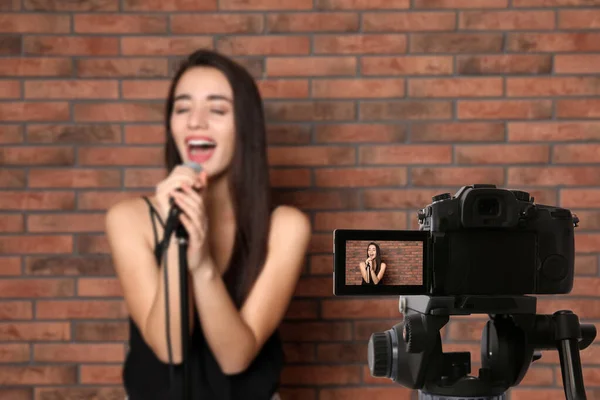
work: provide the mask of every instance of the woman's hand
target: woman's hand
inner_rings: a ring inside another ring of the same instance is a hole
[[[170,198],[173,191],[181,187],[184,182],[195,188],[200,188],[202,184],[198,174],[196,174],[192,168],[184,165],[180,165],[175,167],[169,175],[156,186],[155,195],[160,215],[163,220],[166,221],[170,206]]]
[[[197,192],[187,182],[182,185],[182,191],[173,190],[170,194],[174,199],[176,203],[182,211],[179,218],[188,233],[189,241],[187,256],[188,262],[188,268],[191,273],[199,270],[210,256],[209,252],[207,234],[208,222],[203,195],[204,190]],[[205,177],[203,173],[204,178],[200,186],[204,187]]]

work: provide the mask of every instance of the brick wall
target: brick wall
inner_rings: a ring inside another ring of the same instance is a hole
[[[8,0],[0,2],[0,138],[2,146],[0,153],[0,399],[122,399],[120,375],[127,334],[126,312],[110,261],[103,231],[104,210],[118,199],[148,193],[162,176],[162,101],[177,58],[199,47],[215,48],[242,61],[258,79],[266,102],[273,184],[279,201],[296,204],[312,216],[314,232],[306,269],[282,329],[289,361],[283,377],[285,399],[409,399],[409,392],[395,384],[370,377],[366,362],[368,338],[372,332],[387,329],[399,321],[397,299],[332,299],[332,233],[333,228],[403,229],[416,227],[416,209],[429,203],[432,195],[478,181],[532,191],[538,202],[565,206],[578,212],[582,222],[577,231],[576,283],[572,295],[540,299],[539,312],[573,309],[587,322],[600,321],[600,281],[598,274],[600,243],[600,1],[594,0]],[[513,393],[512,400],[563,398],[557,352],[547,352]],[[479,337],[484,318],[455,318],[444,332],[445,350],[468,349],[479,362]],[[589,397],[600,397],[600,344],[582,352]]]

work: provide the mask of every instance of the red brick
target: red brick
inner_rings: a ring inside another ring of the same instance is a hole
[[[0,280],[0,297],[16,298],[25,297],[41,298],[44,297],[69,297],[75,294],[75,287],[73,279],[12,279],[10,280]]]
[[[332,244],[331,233],[327,234],[323,234],[313,233],[310,241],[308,253],[310,254],[321,253],[332,253]]]
[[[364,32],[377,32],[381,31],[390,32],[407,32],[430,31],[442,31],[455,30],[456,26],[456,15],[452,12],[416,12],[402,12],[374,13],[363,13],[363,28]]]
[[[462,75],[485,75],[500,74],[504,75],[521,74],[549,74],[552,70],[552,55],[534,55],[512,54],[507,54],[503,55],[457,55],[457,72]]]
[[[156,147],[93,147],[83,147],[78,149],[78,161],[80,165],[90,165],[101,166],[112,165],[141,166],[160,166],[164,164],[164,149]]]
[[[38,394],[40,399],[47,400],[55,399],[68,400],[91,399],[122,399],[127,397],[123,387],[112,387],[87,387],[81,388],[77,387],[73,388],[64,388],[60,387],[56,388],[38,388],[35,393]]]
[[[33,365],[31,366],[0,366],[0,385],[12,386],[13,385],[62,385],[75,384],[77,379],[77,366],[53,365]]]
[[[128,58],[127,59],[105,58],[82,59],[76,60],[76,64],[77,76],[82,77],[135,77],[139,78],[162,77],[168,76],[169,67],[167,59],[153,58]]]
[[[213,34],[226,33],[230,34],[241,33],[260,33],[264,30],[264,25],[262,16],[257,14],[252,15],[246,14],[175,14],[170,16],[171,32],[177,34]]]
[[[330,366],[313,365],[309,366],[286,366],[283,371],[281,376],[282,384],[287,385],[333,385],[356,384],[360,382],[361,371],[360,367],[351,365],[347,366]]]
[[[498,52],[502,51],[503,41],[503,34],[499,33],[483,33],[479,34],[463,33],[419,33],[415,34],[411,34],[410,43],[411,52],[416,53],[469,53]]]
[[[321,57],[315,58],[293,57],[278,57],[274,58],[268,57],[266,60],[266,66],[267,76],[271,77],[288,76],[329,76],[333,75],[338,76],[353,76],[356,72],[356,59],[353,57]]]
[[[25,188],[25,172],[22,170],[12,169],[8,170],[0,170],[0,187],[7,188]]]
[[[12,34],[14,35],[3,35],[0,39],[0,55],[4,55],[17,56],[23,54],[23,41],[21,35]]]
[[[90,235],[82,234],[77,236],[77,249],[80,254],[109,254],[110,251],[106,237],[102,235]]]
[[[353,320],[368,319],[396,318],[400,315],[398,311],[398,299],[366,299],[338,299],[322,300],[321,316],[325,319],[351,319]],[[382,228],[373,228],[376,229],[384,229]]]
[[[301,144],[308,145],[311,141],[311,131],[310,126],[303,124],[267,123],[267,139],[268,145],[287,144]]]
[[[24,142],[24,136],[22,127],[19,125],[4,125],[0,127],[0,144],[20,144]]]
[[[145,56],[149,55],[158,56],[167,56],[186,55],[199,48],[212,48],[213,39],[206,37],[196,37],[192,36],[180,37],[144,36],[142,37],[123,37],[121,40],[121,54],[131,56]]]
[[[502,78],[437,78],[427,79],[415,78],[408,81],[408,95],[411,97],[428,97],[432,98],[439,97],[444,97],[448,98],[455,97],[495,97],[503,95],[503,82]]]
[[[549,145],[462,145],[455,147],[455,151],[456,163],[461,164],[535,164],[548,163],[550,160],[550,150]]]
[[[584,253],[600,252],[600,235],[593,233],[587,234],[583,234],[576,235],[576,251]]]
[[[0,276],[16,276],[21,275],[21,257],[0,257]]]
[[[596,122],[559,122],[510,122],[507,124],[509,141],[551,141],[555,142],[572,141],[581,141],[596,140],[600,139],[600,123]]]
[[[421,208],[432,202],[432,197],[443,192],[454,191],[443,189],[368,189],[363,191],[363,203],[366,209],[412,209]]]
[[[303,297],[329,297],[332,293],[333,281],[331,276],[329,277],[302,277],[299,281],[294,292],[294,296]]]
[[[0,10],[7,11],[19,11],[21,8],[21,0],[10,0],[4,2],[0,4]]]
[[[121,362],[124,358],[124,346],[121,344],[80,344],[71,343],[67,344],[34,344],[34,360],[37,362],[48,362],[52,361],[65,362]]]
[[[51,319],[57,320],[62,319],[109,319],[126,318],[128,315],[125,304],[122,300],[80,300],[59,301],[53,300],[40,300],[37,302],[36,317],[38,320]]]
[[[0,320],[4,321],[9,320],[31,320],[33,317],[33,313],[32,302],[26,301],[0,301]]]
[[[366,343],[345,343],[339,344],[319,344],[317,347],[317,361],[324,363],[329,363],[333,362],[338,363],[357,363],[364,362],[367,354],[368,354]]]
[[[67,121],[70,117],[69,104],[65,102],[4,102],[0,104],[0,119],[4,121]]]
[[[28,124],[27,129],[27,141],[30,143],[54,143],[59,144],[66,143],[89,144],[91,143],[96,144],[117,143],[121,143],[121,129],[119,125],[113,124],[38,124]]]
[[[0,25],[3,33],[62,33],[66,33],[70,32],[71,26],[70,17],[65,14],[60,15],[42,14],[26,14],[2,13],[0,16]]]
[[[353,123],[348,124],[334,124],[320,125],[316,126],[315,138],[315,142],[320,143],[358,143],[362,142],[375,143],[383,143],[404,142],[406,135],[405,127],[397,124]]]
[[[161,125],[144,125],[137,124],[133,125],[129,125],[125,126],[125,143],[130,144],[164,144],[165,138],[165,128]]]
[[[40,235],[30,236],[12,235],[10,236],[0,236],[0,254],[13,253],[25,253],[29,254],[44,253],[67,253],[72,252],[73,248],[72,236],[58,235]]]
[[[30,357],[30,350],[28,344],[0,344],[0,353],[2,356],[1,363],[21,363],[29,361]],[[0,377],[0,384],[2,380]]]
[[[115,99],[119,98],[119,91],[118,82],[105,80],[99,81],[89,80],[67,81],[58,81],[56,80],[46,81],[37,80],[25,82],[25,97],[33,99],[37,98],[44,99]]]
[[[568,100],[556,100],[556,113],[558,118],[596,118],[600,117],[600,99],[572,99]]]
[[[560,193],[560,205],[564,207],[570,208],[574,207],[589,208],[600,208],[600,189],[594,188],[590,189],[562,189]]]
[[[310,38],[307,36],[256,36],[252,37],[236,36],[229,36],[218,39],[217,44],[217,50],[229,56],[272,55],[292,55],[309,54],[310,50]]]
[[[452,160],[452,150],[451,146],[443,145],[387,145],[383,146],[361,146],[359,149],[359,163],[364,165],[381,164],[392,164],[396,163],[401,164],[449,164]]]
[[[383,400],[410,400],[413,398],[411,390],[403,387],[396,384],[393,388],[385,387],[381,388],[373,387],[337,388],[328,387],[320,390],[320,400],[333,400],[342,399],[365,400],[370,400],[374,399]],[[379,384],[392,382],[384,378],[379,378],[373,383]]]
[[[316,301],[312,300],[303,300],[293,299],[290,304],[285,316],[285,320],[313,320],[317,318],[318,310],[318,305]]]
[[[459,25],[459,29],[474,30],[500,30],[504,31],[509,30],[546,30],[555,28],[555,13],[552,11],[537,11],[462,11],[459,15],[460,20]]]
[[[407,41],[405,34],[370,34],[354,35],[350,34],[344,35],[323,34],[314,36],[314,54],[366,54],[389,53],[405,53],[407,48]]]
[[[2,81],[0,84],[0,99],[16,99],[22,97],[20,83],[19,81]]]
[[[3,191],[0,201],[0,209],[11,210],[73,210],[75,207],[75,197],[74,193],[66,191]]]
[[[79,342],[94,342],[98,341],[102,342],[111,341],[123,341],[128,339],[129,331],[129,321],[124,321],[122,322],[78,322],[75,327],[75,340]]]
[[[300,148],[296,147],[284,147],[282,146],[269,148],[268,155],[270,166],[317,166],[340,165],[346,165],[353,164],[355,160],[355,151],[352,147],[312,146],[305,146]]]
[[[26,36],[23,40],[23,46],[25,54],[40,55],[87,56],[117,55],[119,52],[119,42],[117,38],[109,37],[89,37],[49,36]]]
[[[29,176],[29,186],[39,188],[63,188],[67,187],[72,188],[119,187],[121,174],[120,171],[112,170],[102,170],[78,168],[76,169],[35,169],[30,171]]]
[[[73,165],[74,161],[74,155],[72,147],[19,147],[5,146],[0,151],[0,161],[4,165]]]
[[[315,350],[315,344],[293,343],[284,343],[283,348],[287,363],[310,363],[316,361]],[[287,399],[288,397],[282,397]]]
[[[5,400],[3,399],[10,400],[33,400],[33,390],[29,388],[24,389],[0,389],[0,399]]]
[[[118,385],[122,384],[122,374],[123,368],[119,365],[82,365],[80,368],[80,380],[82,384],[94,384],[92,385],[105,384]]]
[[[123,11],[192,11],[213,11],[217,9],[217,0],[190,1],[188,0],[175,0],[167,2],[160,0],[123,0]]]
[[[507,37],[507,50],[518,52],[591,52],[600,50],[600,33],[563,33],[556,33],[509,33]]]
[[[355,107],[353,103],[349,101],[323,101],[306,102],[286,101],[268,103],[265,108],[265,112],[267,119],[273,122],[279,121],[283,122],[300,121],[325,121],[348,120],[355,119]]]
[[[563,10],[559,11],[558,22],[558,27],[561,29],[596,29],[600,28],[600,11],[591,9],[587,9],[583,10]]]
[[[77,291],[78,295],[86,297],[123,297],[122,289],[117,278],[80,278],[78,281]]]
[[[411,132],[410,136],[411,142],[473,142],[504,141],[505,136],[503,123],[484,123],[476,122],[454,123],[415,123],[411,125]]]
[[[335,229],[406,229],[407,225],[406,213],[402,212],[382,211],[351,211],[349,212],[320,212],[315,214],[315,220],[313,228],[316,231],[332,231]]]
[[[552,162],[556,164],[565,163],[594,163],[600,160],[600,144],[572,144],[566,145],[556,145],[554,149]]]
[[[88,191],[84,192],[80,192],[77,199],[78,209],[83,210],[106,210],[118,202],[127,199],[134,197],[149,196],[153,195],[155,191]]]
[[[24,231],[24,220],[22,215],[6,214],[0,214],[0,233],[20,233]]]
[[[112,261],[110,257],[65,256],[52,256],[48,257],[44,256],[31,256],[26,258],[25,273],[29,275],[60,275],[64,276],[85,275],[114,275],[114,270],[112,266]]]
[[[457,110],[457,115],[459,119],[546,119],[551,117],[552,113],[552,100],[486,100],[482,101],[466,100],[458,101]]]
[[[403,79],[378,79],[369,78],[365,79],[321,79],[312,81],[312,98],[367,98],[404,97],[405,93],[405,85]]]
[[[554,56],[554,69],[557,74],[568,74],[572,73],[581,74],[596,74],[600,73],[600,54],[580,54],[574,55],[566,54],[564,55],[558,54]]]
[[[162,168],[158,169],[150,168],[146,168],[138,169],[128,168],[125,172],[125,187],[130,188],[154,188],[160,181],[166,177],[166,171]]]
[[[310,257],[310,273],[314,275],[327,275],[332,273],[333,263],[333,255],[316,255]]]
[[[151,102],[129,102],[125,103],[75,103],[73,111],[75,120],[83,122],[149,122],[162,121],[164,112],[163,104]]]
[[[350,188],[361,187],[386,186],[404,186],[407,182],[407,169],[400,167],[381,167],[379,168],[321,168],[315,171],[315,185],[321,187],[346,187]]]
[[[310,186],[311,178],[311,174],[310,169],[296,168],[284,169],[270,169],[270,184],[274,187],[306,187]]]
[[[577,254],[575,260],[575,271],[576,275],[580,276],[587,275],[591,275],[596,276],[598,273],[598,256],[585,255]]]
[[[308,80],[296,80],[274,79],[267,80],[259,80],[257,83],[262,99],[290,99],[309,98],[309,85]]]
[[[70,325],[68,322],[13,322],[9,323],[0,323],[0,341],[67,341],[71,340]]]
[[[119,8],[119,0],[97,0],[75,1],[53,0],[24,0],[23,3],[24,9],[28,10],[49,11],[117,11]]]
[[[449,75],[453,73],[453,61],[451,56],[412,56],[369,56],[361,57],[360,63],[361,69],[361,74],[366,75]]]
[[[316,0],[315,7],[319,10],[376,10],[383,9],[387,10],[392,9],[408,9],[410,6],[410,0],[395,0],[391,2],[388,0]]]
[[[506,82],[507,88],[507,96],[533,97],[534,96],[562,96],[585,95],[596,95],[600,94],[600,78],[590,77],[547,77],[523,78],[509,77]]]
[[[327,32],[357,32],[359,29],[359,14],[324,12],[317,12],[315,13],[280,13],[267,15],[267,31],[271,33],[290,32],[318,32],[322,31]]]
[[[104,223],[105,217],[103,213],[93,214],[40,214],[28,215],[28,232],[45,232],[49,233],[56,232],[104,232]]]
[[[600,185],[600,169],[596,167],[572,167],[550,166],[548,167],[509,167],[508,172],[508,185],[516,185],[553,186],[558,182],[565,186]]]
[[[451,9],[474,8],[506,8],[508,4],[508,0],[415,0],[414,6],[415,8],[438,9]]]
[[[307,10],[312,9],[313,5],[312,0],[220,0],[219,5],[219,9],[224,10],[253,10],[272,11],[281,9],[286,10],[292,9],[295,10]]]
[[[445,186],[449,185],[456,186],[460,186],[470,184],[474,182],[483,182],[500,186],[504,185],[504,170],[500,167],[442,167],[436,168],[422,167],[412,168],[412,172],[411,181],[414,186]],[[508,182],[512,184],[517,182]]]
[[[359,198],[358,193],[349,194],[345,191],[331,191],[304,190],[300,191],[273,192],[273,198],[276,203],[293,205],[301,209],[306,210],[318,209],[320,210],[329,209],[333,210],[350,209],[356,209],[359,205]]]
[[[391,100],[389,101],[376,101],[362,102],[360,105],[360,114],[361,120],[414,120],[437,119],[448,119],[452,117],[452,104],[448,101],[401,101]]]
[[[74,32],[80,33],[167,33],[167,20],[164,16],[146,15],[131,15],[109,14],[76,14],[74,17]]]

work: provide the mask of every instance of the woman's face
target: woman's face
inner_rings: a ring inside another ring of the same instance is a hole
[[[176,87],[174,97],[173,111],[170,117],[171,128],[175,142],[184,163],[191,161],[201,164],[209,177],[218,175],[227,170],[233,156],[235,144],[235,127],[232,89],[223,73],[213,67],[193,67],[183,74]]]
[[[373,245],[369,245],[368,250],[368,257],[371,258],[375,258],[376,256],[376,247]]]

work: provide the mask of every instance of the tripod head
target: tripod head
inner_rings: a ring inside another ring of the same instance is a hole
[[[524,377],[531,363],[541,358],[540,350],[557,350],[559,354],[564,390],[567,399],[574,400],[586,399],[579,351],[588,347],[596,337],[595,325],[580,324],[578,316],[570,311],[558,311],[551,315],[536,315],[536,298],[528,296],[407,296],[400,298],[400,311],[404,316],[404,320],[387,331],[372,334],[368,346],[368,362],[372,376],[390,378],[405,387],[419,390],[420,400],[465,399],[474,398],[480,400],[504,399],[508,389],[519,384]],[[481,365],[478,377],[470,376],[471,369],[470,352],[443,353],[440,330],[449,320],[451,315],[467,315],[471,314],[488,314],[490,318],[482,332],[481,353]]]

